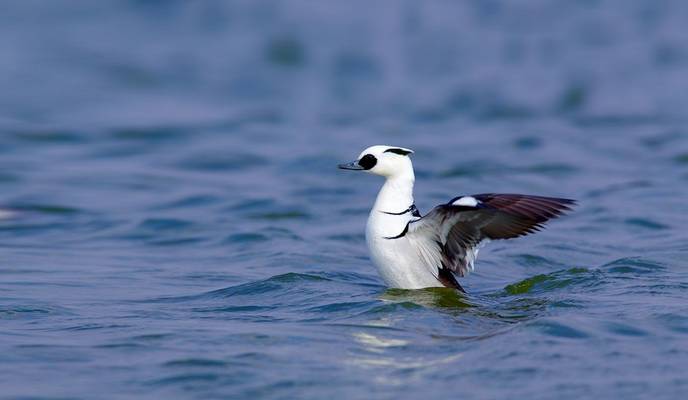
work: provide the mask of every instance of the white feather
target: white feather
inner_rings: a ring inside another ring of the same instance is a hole
[[[463,206],[474,207],[478,205],[479,201],[475,198],[471,196],[465,196],[458,199],[452,203],[453,205],[458,206]]]

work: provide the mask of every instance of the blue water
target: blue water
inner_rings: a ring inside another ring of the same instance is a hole
[[[5,1],[0,20],[0,397],[9,399],[214,398],[308,399],[427,398],[487,399],[682,398],[688,391],[688,113],[688,2],[647,0],[402,2],[98,1]],[[363,234],[366,217],[381,182],[377,177],[336,170],[372,143],[412,147],[417,174],[416,203],[422,212],[457,195],[486,192],[516,192],[577,198],[581,206],[540,234],[507,242],[493,242],[482,251],[475,273],[462,280],[467,296],[448,290],[386,290],[369,260]]]

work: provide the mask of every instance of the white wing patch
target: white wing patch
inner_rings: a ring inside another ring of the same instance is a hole
[[[479,201],[475,198],[471,196],[465,196],[458,199],[452,203],[452,205],[457,206],[463,206],[474,207],[478,205]]]

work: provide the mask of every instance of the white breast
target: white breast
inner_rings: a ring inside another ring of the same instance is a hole
[[[402,233],[413,216],[409,213],[402,215],[389,215],[373,209],[368,219],[366,230],[366,239],[372,259],[385,283],[389,286],[395,288],[416,289],[430,287],[443,287],[437,278],[437,267],[429,265],[423,259],[415,244],[405,237],[394,239],[386,239]]]

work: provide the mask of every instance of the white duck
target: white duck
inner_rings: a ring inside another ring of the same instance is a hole
[[[455,276],[463,277],[474,268],[474,263],[481,245],[490,240],[514,238],[540,230],[545,222],[570,210],[575,201],[567,199],[515,194],[484,194],[456,197],[447,203],[438,206],[424,216],[420,215],[414,203],[413,188],[415,179],[413,167],[409,155],[414,152],[407,148],[379,145],[366,148],[354,162],[338,165],[342,169],[366,171],[386,178],[368,218],[366,230],[366,239],[372,259],[386,284],[393,288],[416,289],[430,287],[451,287],[463,291]]]

